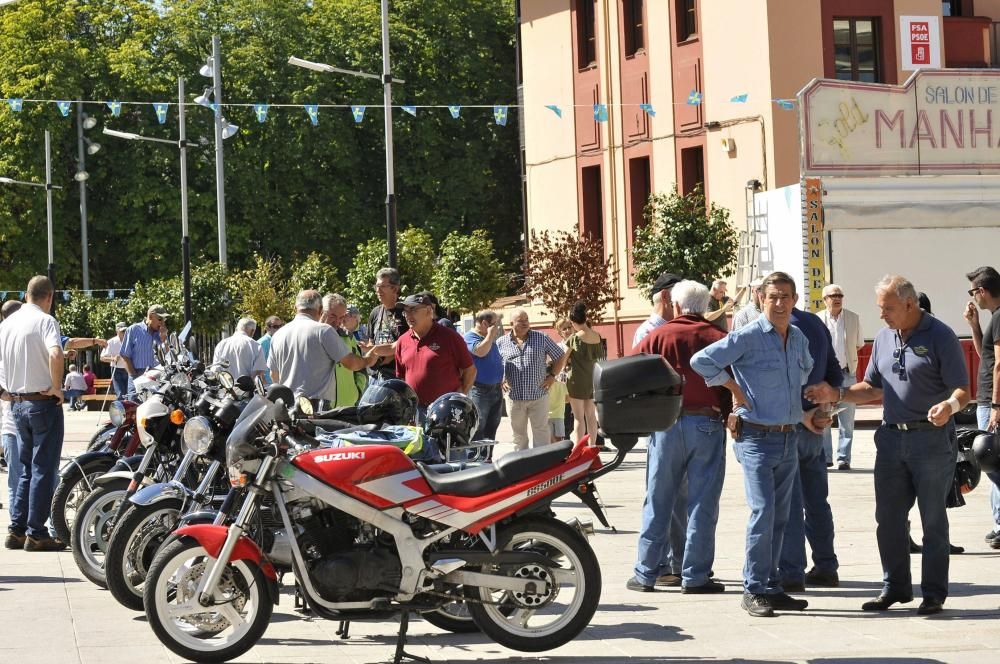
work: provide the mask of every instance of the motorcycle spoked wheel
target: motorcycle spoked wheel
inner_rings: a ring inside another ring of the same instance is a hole
[[[147,577],[148,569],[158,549],[177,525],[183,505],[181,499],[168,499],[149,505],[132,505],[115,525],[108,544],[104,566],[107,588],[120,604],[135,611],[143,611],[143,585]]]
[[[104,572],[104,564],[108,541],[113,531],[113,519],[119,504],[125,497],[130,481],[120,477],[95,489],[81,505],[72,528],[71,544],[74,560],[83,575],[101,588],[106,588],[106,580]]]
[[[556,563],[556,568],[535,564],[495,566],[483,565],[481,572],[535,580],[538,584],[538,592],[526,594],[482,587],[466,588],[467,595],[486,603],[469,601],[468,608],[475,622],[486,635],[501,645],[519,651],[536,652],[554,649],[572,640],[588,625],[598,606],[601,589],[601,571],[594,552],[580,533],[561,521],[549,518],[524,518],[497,530],[503,551],[528,551],[540,553]]]
[[[53,496],[51,508],[51,522],[57,536],[64,542],[71,543],[72,533],[72,525],[81,506],[92,491],[94,481],[109,470],[117,460],[113,457],[109,457],[105,459],[95,459],[61,480]]]
[[[264,633],[271,618],[273,605],[267,589],[267,580],[258,565],[249,560],[234,561],[227,566],[217,587],[214,606],[202,607],[197,600],[198,587],[213,560],[193,538],[183,537],[159,550],[151,565],[144,589],[144,605],[148,621],[159,640],[170,650],[184,659],[200,662],[223,662],[240,656],[252,648]]]

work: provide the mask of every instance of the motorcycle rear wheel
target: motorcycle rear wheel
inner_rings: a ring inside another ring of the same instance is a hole
[[[107,547],[104,569],[108,591],[124,606],[135,611],[143,611],[143,586],[151,563],[159,547],[174,529],[179,519],[183,501],[172,498],[148,505],[132,505],[115,525]]]
[[[539,652],[556,648],[572,640],[588,625],[598,606],[601,590],[601,572],[595,554],[585,539],[575,529],[556,519],[535,517],[520,519],[498,530],[498,539],[504,551],[528,551],[541,554],[555,563],[552,567],[534,564],[496,566],[484,565],[481,572],[536,580],[537,592],[523,595],[509,591],[479,587],[466,589],[467,595],[487,603],[468,602],[469,611],[476,623],[485,634],[501,645],[518,651]]]
[[[104,564],[108,541],[113,529],[113,520],[120,501],[125,498],[130,480],[119,477],[95,489],[81,505],[72,528],[71,545],[75,562],[83,575],[101,588],[106,588],[106,578],[104,572]]]
[[[472,616],[466,603],[462,601],[455,601],[441,607],[436,610],[422,613],[420,618],[441,629],[454,633],[476,633],[480,631]]]
[[[240,656],[252,648],[264,633],[272,615],[273,605],[267,590],[268,582],[258,565],[249,560],[234,561],[227,565],[216,591],[215,604],[210,607],[201,607],[196,596],[198,586],[213,560],[192,537],[183,537],[161,549],[151,564],[144,590],[144,605],[148,621],[159,640],[174,653],[185,659],[200,662],[223,662]]]
[[[73,472],[61,479],[53,496],[51,508],[51,523],[58,537],[64,542],[70,543],[72,536],[72,526],[79,509],[95,487],[92,482],[109,470],[114,464],[116,460],[112,455],[106,458],[96,459],[79,468],[75,468]]]

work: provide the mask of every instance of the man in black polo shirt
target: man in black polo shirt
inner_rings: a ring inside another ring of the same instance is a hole
[[[887,276],[876,286],[876,303],[887,326],[877,334],[864,381],[844,390],[821,384],[807,388],[807,397],[816,402],[845,401],[859,404],[883,398],[883,422],[875,433],[876,457],[874,476],[878,546],[884,574],[882,594],[861,606],[864,611],[885,611],[897,602],[906,603],[913,599],[906,517],[916,500],[924,529],[921,584],[922,598],[918,613],[924,616],[940,612],[948,593],[949,547],[949,525],[944,501],[953,481],[956,459],[955,429],[952,418],[969,400],[969,382],[963,351],[955,333],[945,324],[920,309],[913,284],[899,276]]]

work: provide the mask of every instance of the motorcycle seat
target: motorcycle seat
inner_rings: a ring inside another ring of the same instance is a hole
[[[434,493],[466,497],[472,497],[495,491],[513,484],[553,466],[565,460],[573,449],[573,442],[567,440],[537,448],[515,452],[504,456],[494,464],[489,464],[452,472],[440,472],[431,467],[418,464],[420,471]]]

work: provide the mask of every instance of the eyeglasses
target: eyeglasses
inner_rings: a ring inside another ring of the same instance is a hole
[[[284,326],[281,324],[276,325],[272,324],[267,326],[269,330],[277,330]]]
[[[829,294],[825,296],[825,297],[833,299],[842,299],[845,295],[837,293],[839,294]]]
[[[967,292],[969,296],[974,296],[980,289],[979,287],[975,287],[977,288],[969,289]]]
[[[893,350],[893,359],[896,360],[893,364],[891,369],[898,377],[900,381],[907,381],[905,366],[905,344],[904,346],[898,347]]]

